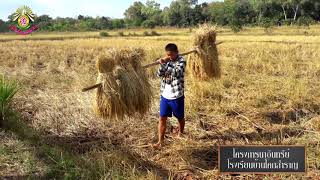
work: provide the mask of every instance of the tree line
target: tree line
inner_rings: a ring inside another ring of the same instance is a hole
[[[229,0],[200,3],[196,0],[174,0],[168,7],[160,8],[160,4],[153,0],[149,0],[144,3],[137,1],[127,8],[124,14],[124,18],[114,19],[107,17],[93,17],[81,15],[77,17],[73,18],[68,17],[64,18],[53,18],[47,15],[41,15],[36,18],[34,23],[38,25],[42,31],[88,31],[112,29],[131,28],[137,27],[152,28],[159,26],[190,27],[203,23],[211,23],[223,26],[229,26],[236,31],[239,30],[244,26],[262,26],[264,27],[286,25],[309,25],[320,21],[320,0]],[[12,23],[10,20],[6,21],[0,20],[0,32],[4,32],[9,31],[8,26]],[[12,15],[9,16],[10,19]]]

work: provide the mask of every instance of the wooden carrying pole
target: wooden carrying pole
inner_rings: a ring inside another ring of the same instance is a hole
[[[143,66],[143,68],[148,68],[159,64],[161,64],[157,61],[156,60],[161,59],[159,58],[155,60],[155,61],[155,62],[148,64]],[[189,54],[197,52],[195,51],[197,50],[193,50],[188,52],[186,52],[178,55],[183,56],[184,56]]]
[[[97,88],[102,85],[102,83],[98,83],[96,84],[82,89],[82,92],[84,92],[92,90],[96,88]],[[161,58],[157,58],[155,61],[155,62],[148,64],[143,66],[143,68],[147,68],[160,64],[157,60]],[[181,56],[189,55],[189,54],[197,52],[197,50],[195,49],[192,50],[184,53],[178,54]],[[218,42],[220,43],[216,43],[216,45],[222,44],[224,42]]]
[[[96,84],[82,89],[82,92],[84,92],[95,89],[96,88],[97,88],[102,85],[102,83],[98,83]],[[157,58],[155,62],[142,66],[143,68],[147,68],[160,64],[157,60],[161,58]],[[186,52],[178,55],[183,56],[184,56],[189,54],[197,52],[197,50],[193,50],[188,52]]]

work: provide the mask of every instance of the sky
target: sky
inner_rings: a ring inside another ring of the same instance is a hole
[[[0,0],[0,19],[4,20],[8,20],[7,17],[17,9],[21,6],[25,5],[30,7],[36,15],[41,15],[46,14],[53,18],[58,17],[76,17],[81,14],[82,15],[95,17],[98,16],[104,16],[114,18],[123,18],[123,14],[128,7],[138,0],[116,0],[118,1],[110,0]],[[161,7],[169,6],[172,0],[156,0],[156,2],[160,3]],[[198,0],[198,3],[210,2],[214,0]],[[140,0],[141,2],[145,3],[147,0]]]

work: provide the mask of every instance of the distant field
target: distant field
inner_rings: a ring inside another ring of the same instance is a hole
[[[53,33],[36,32],[27,36],[20,36],[12,34],[0,34],[0,74],[19,81],[22,87],[15,100],[15,108],[29,127],[40,134],[44,142],[52,148],[61,147],[66,156],[53,156],[53,160],[47,160],[51,152],[46,147],[42,156],[35,158],[33,149],[39,145],[21,143],[14,135],[0,133],[5,138],[4,143],[14,143],[18,146],[27,147],[25,152],[36,167],[32,169],[26,160],[21,163],[16,163],[20,157],[11,160],[12,166],[0,167],[0,173],[9,174],[16,167],[24,167],[22,171],[17,172],[20,176],[33,175],[32,170],[44,176],[81,177],[90,179],[127,178],[135,179],[140,178],[150,179],[160,177],[176,178],[190,176],[195,178],[214,179],[219,178],[232,179],[229,175],[217,176],[217,144],[305,144],[308,149],[308,174],[304,175],[281,174],[259,175],[247,175],[243,178],[292,179],[320,178],[320,65],[320,26],[311,26],[310,28],[294,27],[279,27],[268,30],[261,28],[247,28],[236,34],[229,29],[219,28],[217,42],[224,42],[218,47],[223,73],[221,80],[202,81],[193,82],[188,76],[186,80],[186,112],[187,118],[186,127],[187,139],[176,139],[168,132],[165,147],[160,151],[143,147],[155,140],[158,114],[159,81],[155,76],[156,67],[146,70],[154,89],[155,100],[149,114],[143,119],[136,118],[126,119],[120,123],[100,119],[95,116],[92,109],[93,92],[81,93],[81,88],[95,83],[97,73],[95,67],[95,58],[109,48],[140,47],[145,48],[146,60],[142,63],[148,63],[163,55],[163,47],[170,42],[176,42],[182,52],[192,49],[192,29],[153,29],[161,36],[143,36],[144,31],[152,32],[145,29],[121,30],[125,36],[120,36],[118,31],[108,31],[110,37],[100,37],[99,32]],[[5,155],[11,157],[11,149],[0,145],[0,152],[6,150]],[[0,155],[0,164],[11,162]],[[177,126],[176,119],[170,119],[170,126]],[[135,32],[138,36],[126,36]],[[53,166],[57,171],[49,171]]]
[[[236,37],[237,36],[250,36],[277,35],[290,36],[294,35],[299,36],[316,36],[320,35],[320,25],[315,25],[308,27],[287,26],[279,27],[272,27],[267,29],[258,27],[244,27],[240,32],[236,33]],[[50,40],[58,40],[78,38],[101,38],[98,32],[42,32],[40,31],[26,36],[18,35],[12,32],[8,33],[0,33],[0,41],[11,40],[30,40],[28,39],[37,40],[47,39]],[[170,27],[170,28],[141,29],[132,29],[110,30],[100,31],[103,32],[108,32],[109,36],[114,37],[119,37],[119,32],[123,32],[123,36],[145,36],[144,33],[145,32],[151,33],[150,32],[154,31],[158,33],[162,36],[188,36],[193,33],[194,28],[190,28],[180,29]],[[228,28],[218,27],[219,35],[222,36],[231,36],[235,34],[232,30]]]

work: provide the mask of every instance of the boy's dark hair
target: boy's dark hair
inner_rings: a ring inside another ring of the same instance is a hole
[[[178,48],[176,44],[170,43],[166,45],[165,50],[165,51],[169,51],[178,52]]]

